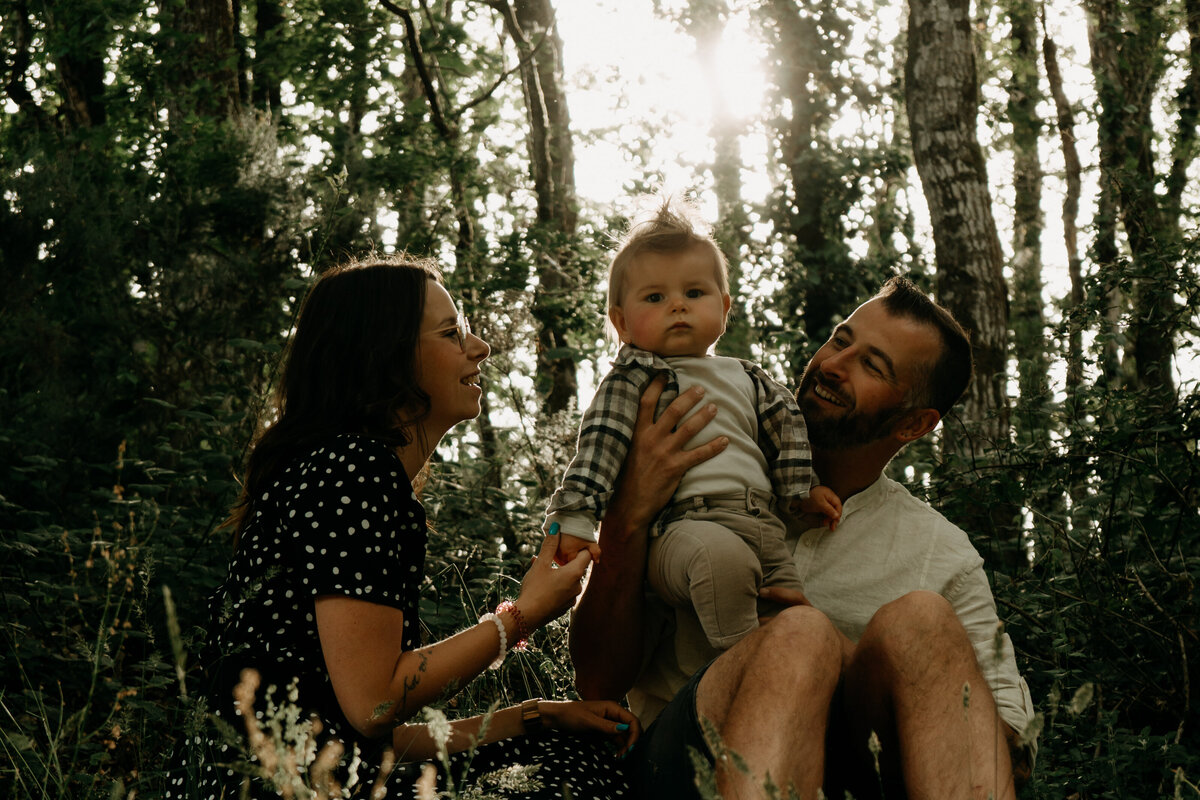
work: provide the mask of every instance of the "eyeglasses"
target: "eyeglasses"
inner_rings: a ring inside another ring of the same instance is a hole
[[[440,336],[447,335],[453,332],[456,341],[461,351],[466,353],[466,343],[467,337],[471,335],[472,331],[468,320],[461,312],[457,312],[455,320],[455,325],[452,327],[447,327],[429,331],[427,335]]]
[[[465,353],[466,349],[466,338],[471,335],[472,331],[468,320],[460,310],[456,317],[456,324],[455,329],[459,346],[461,350]]]

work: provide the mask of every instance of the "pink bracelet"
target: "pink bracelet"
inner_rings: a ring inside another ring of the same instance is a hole
[[[516,640],[509,649],[517,651],[523,651],[527,649],[529,637],[531,633],[521,612],[513,600],[505,600],[498,605],[495,611],[497,615],[507,612],[512,616],[516,625]]]

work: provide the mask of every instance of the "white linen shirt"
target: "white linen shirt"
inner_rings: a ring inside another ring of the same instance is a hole
[[[968,633],[983,673],[991,689],[1001,718],[1021,735],[1035,716],[1030,693],[1018,670],[1010,637],[1000,630],[994,599],[979,555],[964,532],[896,482],[882,475],[875,483],[846,500],[836,532],[823,528],[803,530],[789,523],[788,539],[807,599],[856,644],[873,614],[883,605],[912,591],[923,590],[939,593],[950,603]],[[646,614],[646,662],[629,696],[631,709],[646,727],[691,675],[719,653],[709,646],[691,612],[673,612],[648,595]]]

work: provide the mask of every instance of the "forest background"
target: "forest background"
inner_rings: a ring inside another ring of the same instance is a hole
[[[168,750],[187,729],[199,628],[232,546],[220,523],[298,301],[313,275],[350,255],[401,249],[437,258],[476,331],[491,343],[482,416],[447,437],[425,494],[436,528],[421,613],[429,637],[447,635],[514,590],[537,535],[542,507],[572,449],[578,406],[612,354],[601,329],[604,262],[634,195],[670,184],[693,193],[731,261],[736,311],[719,351],[758,359],[789,384],[835,323],[891,274],[907,274],[954,310],[975,335],[979,376],[967,400],[936,437],[900,453],[890,472],[965,528],[987,561],[999,605],[1039,708],[1041,752],[1026,798],[1200,797],[1200,733],[1197,729],[1198,389],[1197,121],[1200,110],[1200,0],[1092,0],[1050,8],[1025,0],[691,0],[590,3],[592,24],[546,0],[321,0],[8,1],[0,14],[4,102],[0,128],[0,590],[4,599],[0,659],[0,795],[26,797],[157,797]],[[448,714],[573,689],[560,626],[550,627],[523,653],[446,704]],[[691,115],[661,111],[619,61],[605,68],[566,67],[606,18],[612,43],[664,50],[663,70],[700,76]],[[729,64],[731,51],[757,65],[748,78]],[[613,190],[608,198],[581,191],[576,176]]]

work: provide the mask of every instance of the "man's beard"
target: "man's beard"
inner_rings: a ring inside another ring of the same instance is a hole
[[[850,409],[840,416],[830,416],[827,408],[823,408],[820,401],[811,395],[810,388],[818,382],[809,369],[803,376],[798,394],[800,408],[805,417],[808,435],[812,447],[832,451],[851,449],[873,443],[890,435],[895,425],[910,409],[905,405],[882,409],[869,415]],[[843,400],[841,392],[824,385],[826,389]]]

